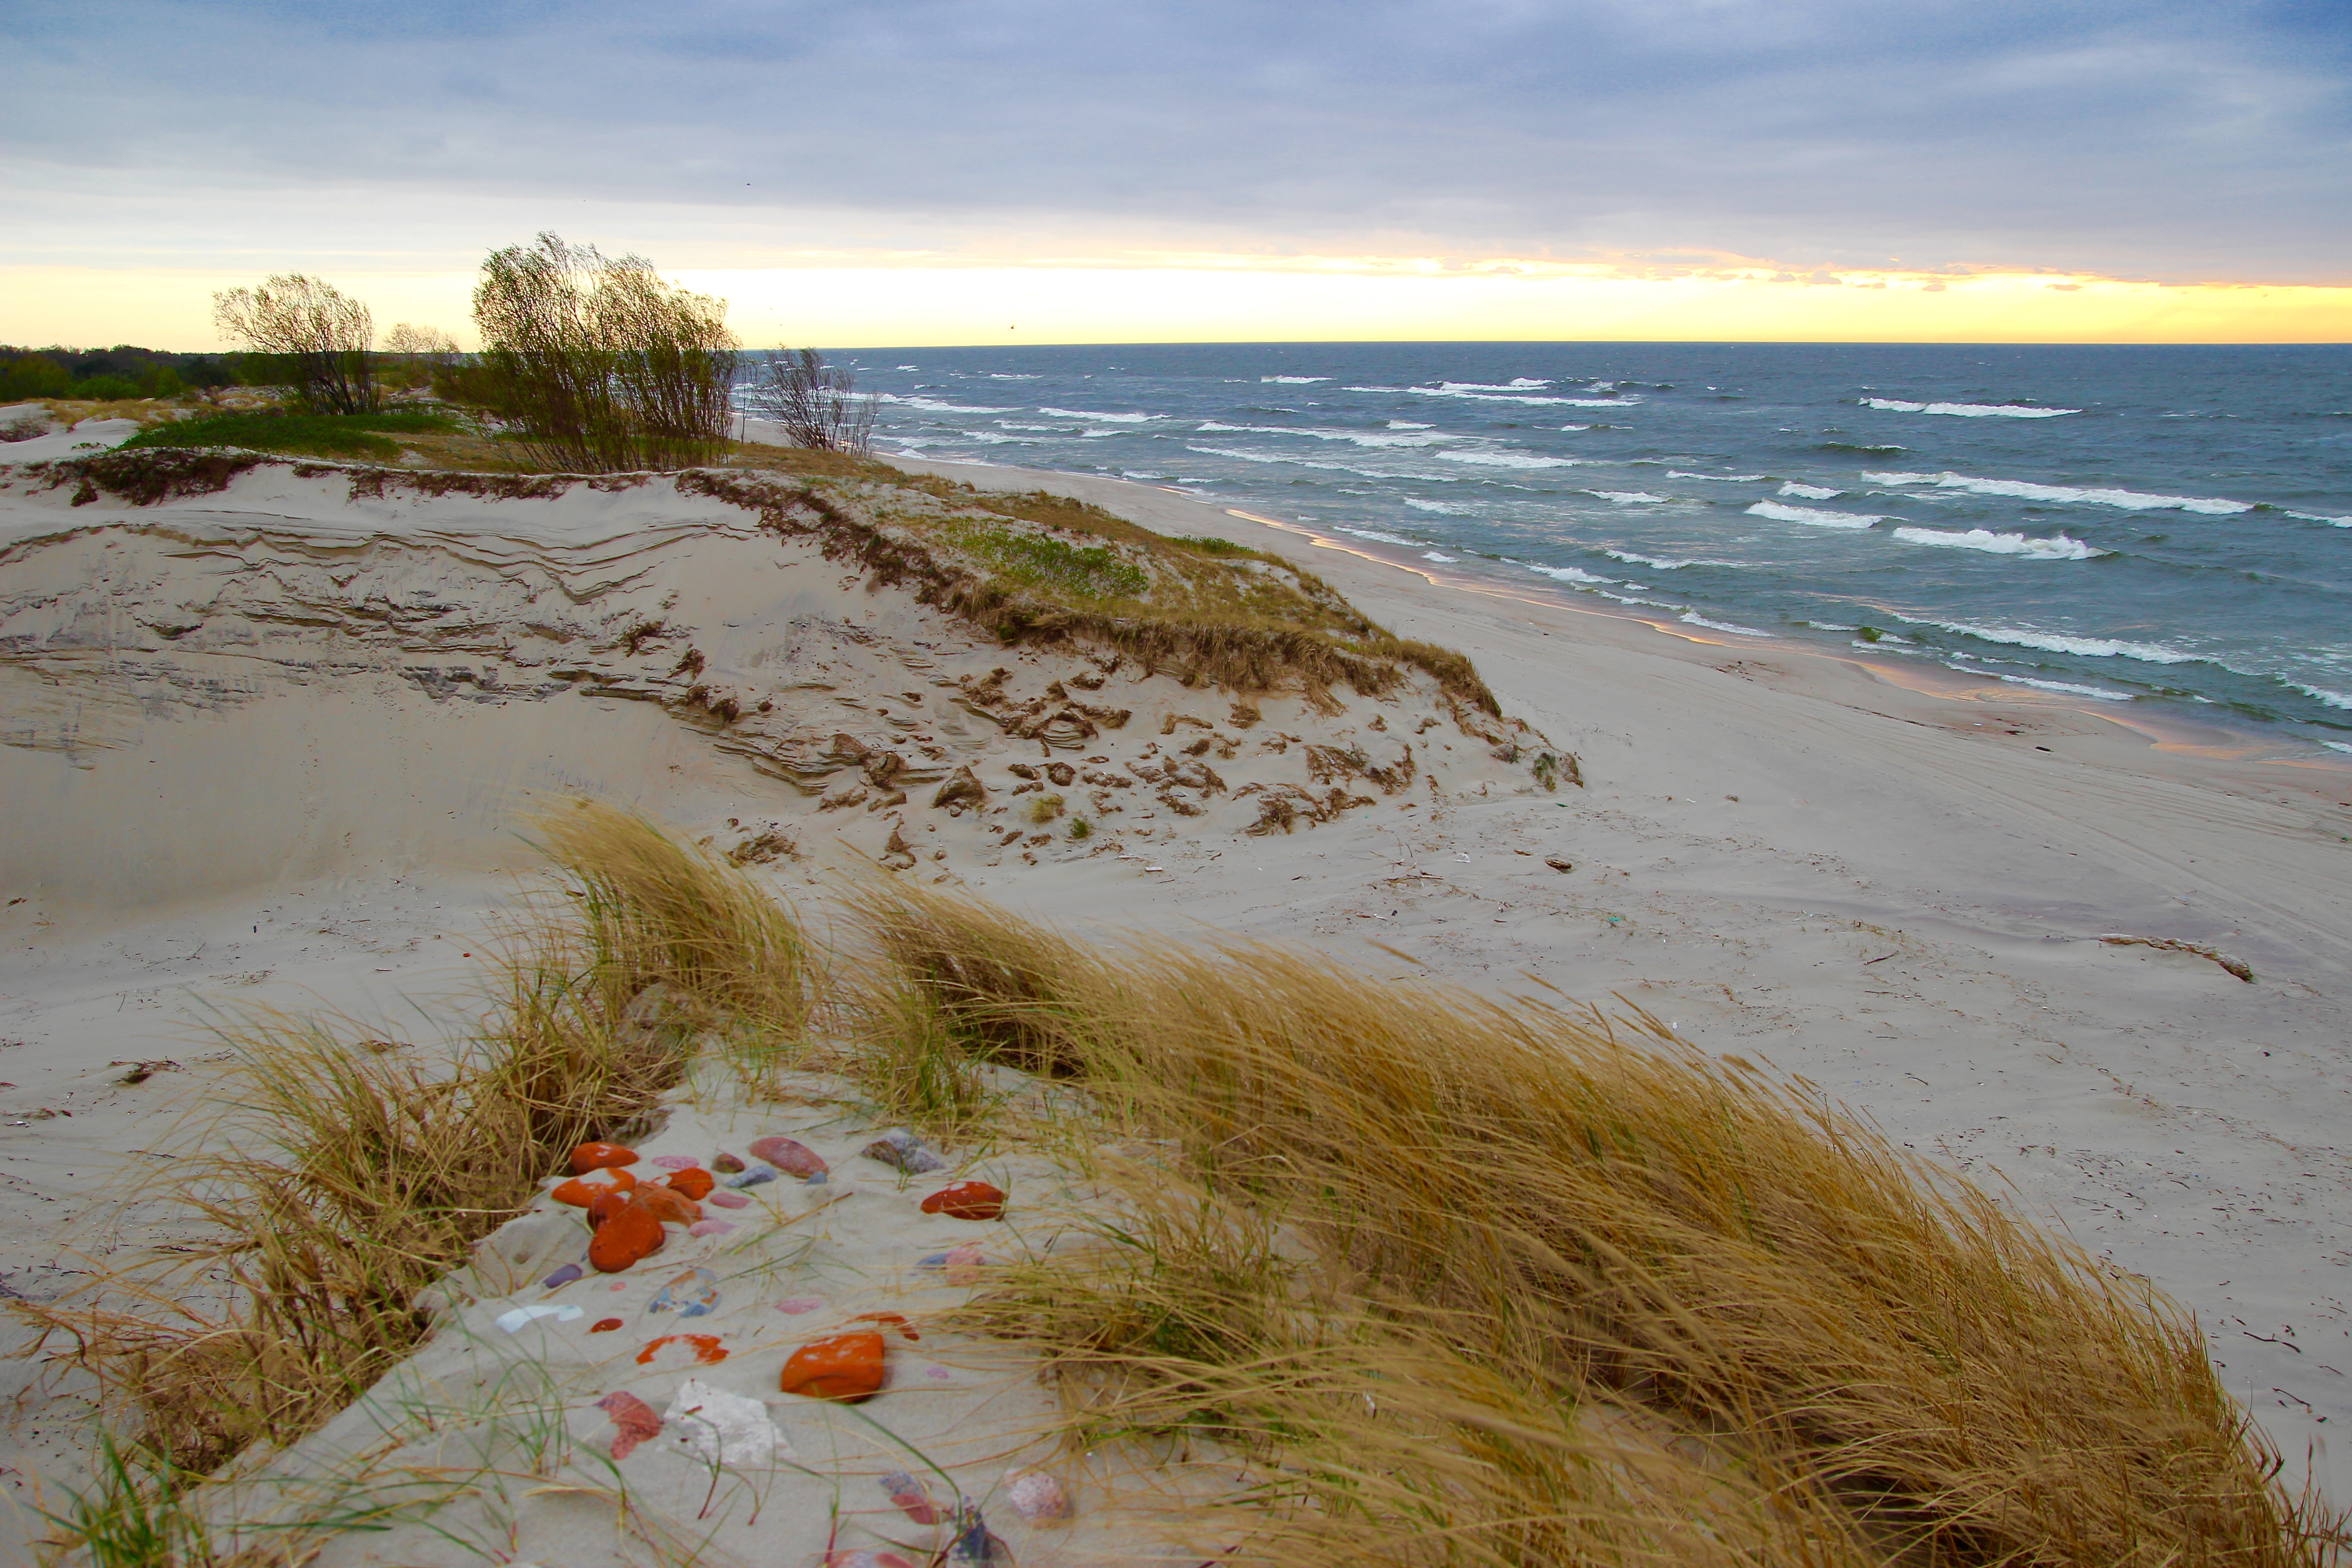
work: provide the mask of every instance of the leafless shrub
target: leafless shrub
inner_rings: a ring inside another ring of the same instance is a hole
[[[750,401],[782,426],[790,442],[796,447],[863,455],[870,452],[878,401],[872,395],[857,397],[850,372],[825,365],[816,350],[805,348],[770,356],[766,381],[751,393]]]
[[[381,402],[369,352],[374,336],[369,308],[320,279],[299,274],[274,275],[261,287],[215,292],[214,318],[222,331],[271,360],[305,405],[316,411],[350,414],[373,411]]]

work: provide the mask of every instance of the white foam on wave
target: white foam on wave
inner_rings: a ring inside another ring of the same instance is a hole
[[[876,392],[877,402],[905,406],[926,412],[959,413],[982,415],[1017,412],[1013,407],[956,405],[942,400]]]
[[[1677,470],[1668,470],[1667,477],[1672,478],[1732,483],[1745,483],[1761,481],[1770,477],[1762,473],[1738,475],[1708,474]]]
[[[1747,514],[1777,521],[1834,528],[1855,530],[1868,529],[1881,520],[1877,515],[1841,513],[1789,506],[1768,500],[1757,502],[1746,509]]]
[[[1041,374],[1032,374],[995,373],[986,373],[985,379],[1007,381],[1024,381],[1043,378]],[[914,367],[900,367],[908,370]]]
[[[1587,431],[1592,428],[1591,425],[1569,424],[1558,427],[1564,432],[1580,432]]]
[[[1319,461],[1296,454],[1267,452],[1192,444],[1185,448],[1192,452],[1264,464],[1279,464],[1324,471],[1344,473],[1377,480],[1413,479],[1434,483],[1462,483],[1460,476],[1418,471],[1392,471],[1367,468],[1346,464]]]
[[[1427,434],[1365,432],[1312,427],[1287,427],[1227,424],[1207,420],[1196,427],[1200,432],[1252,433],[1297,437],[1328,441],[1342,441],[1367,447],[1422,447],[1461,438],[1434,431]]]
[[[1330,381],[1331,377],[1324,376],[1263,375],[1259,378],[1260,384],[1312,384]]]
[[[1465,451],[1444,451],[1435,454],[1439,458],[1475,465],[1511,468],[1533,469],[1580,465],[1581,459],[1548,458],[1505,450],[1468,450]]]
[[[1423,558],[1434,563],[1454,563],[1457,558],[1441,553],[1435,551],[1423,552]]]
[[[2319,744],[2325,747],[2340,752],[2352,753],[2352,744],[2322,740]]]
[[[1867,406],[1881,410],[1969,417],[1990,417],[2046,418],[2082,413],[2081,409],[2040,407],[2009,405],[1983,405],[1938,402],[1926,404],[1873,397],[1863,400]]]
[[[1430,424],[1393,419],[1386,421],[1386,427],[1394,430],[1427,430],[1433,428]]]
[[[1518,392],[1537,390],[1552,384],[1549,379],[1517,377],[1506,384],[1484,384],[1444,381],[1439,384],[1442,389],[1463,391]]]
[[[1406,497],[1404,503],[1408,507],[1421,510],[1454,516],[1475,516],[1473,510],[1440,501]]]
[[[1615,559],[1661,571],[1672,571],[1699,563],[1722,564],[1722,563],[1702,562],[1696,558],[1676,560],[1652,557],[1631,552],[1604,548],[1603,552]]]
[[[1550,567],[1528,564],[1527,570],[1564,583],[1591,584],[1619,584],[1621,580],[1598,575],[1576,567]]]
[[[2321,514],[2311,514],[2290,510],[2287,515],[2300,520],[2325,523],[2340,528],[2352,528],[2352,516],[2335,516]]]
[[[2134,510],[2177,510],[2209,515],[2228,515],[2254,510],[2253,504],[2222,499],[2172,496],[2131,491],[2118,489],[2065,487],[2021,481],[1981,479],[1948,472],[1934,475],[1895,471],[1866,471],[1862,477],[1874,483],[1930,487],[2003,498],[2066,504],[2093,504]]]
[[[1337,531],[1369,541],[1405,547],[1414,547],[1417,542],[1379,531],[1342,526],[1337,528]]]
[[[1615,397],[1601,398],[1562,398],[1551,400],[1569,405],[1582,407],[1629,407],[1638,405],[1643,400],[1639,398]]]
[[[1134,424],[1147,422],[1160,416],[1150,413],[1117,413],[1076,410],[1041,405],[1036,412],[1053,416],[1120,424]]]
[[[1824,500],[1837,498],[1844,493],[1842,489],[1810,485],[1795,481],[1786,481],[1781,485],[1778,493],[1783,496],[1805,500]]]
[[[1678,617],[1681,622],[1734,634],[1759,637],[1769,637],[1774,635],[1767,631],[1709,619],[1692,610],[1685,613]]]
[[[2108,638],[2089,637],[2012,628],[1985,626],[1978,624],[1917,620],[1906,616],[1902,618],[1998,643],[2094,658],[2121,657],[2158,664],[2196,663],[2199,656],[2158,645]]]
[[[1413,386],[1352,385],[1342,389],[1352,392],[1390,394],[1538,405],[1592,405],[1590,400],[1548,395],[1537,395],[1502,392],[1479,392],[1454,389],[1442,385],[1437,387]]]
[[[1640,491],[1617,491],[1592,489],[1584,493],[1621,505],[1665,503],[1672,499]]]
[[[2061,533],[2051,539],[1980,529],[1955,531],[1905,526],[1893,530],[1894,537],[1912,543],[1969,549],[2032,560],[2059,561],[2084,561],[2111,553]]]
[[[2135,700],[2132,694],[2118,692],[2072,683],[1997,673],[1994,678],[2003,682],[2064,694],[2086,696],[2102,700],[2128,702]]]
[[[2288,682],[2292,688],[2329,706],[2352,711],[2352,695],[2295,682]]]

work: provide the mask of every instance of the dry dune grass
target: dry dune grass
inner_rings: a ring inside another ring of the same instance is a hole
[[[1288,1501],[1269,1562],[1762,1561],[2123,1563],[2317,1562],[2335,1548],[2331,1522],[2276,1485],[2279,1461],[2216,1382],[2193,1321],[2149,1287],[2017,1220],[1977,1190],[1910,1159],[1812,1094],[1693,1052],[1655,1024],[1368,980],[1316,960],[1255,946],[1087,948],[978,904],[905,888],[866,905],[878,945],[964,1053],[1075,1080],[1126,1131],[1173,1140],[1181,1152],[1125,1182],[1133,1208],[1086,1266],[1026,1268],[978,1311],[975,1321],[1049,1345],[1087,1432],[1199,1424],[1277,1452]]]
[[[103,1305],[47,1320],[145,1414],[148,1439],[185,1468],[307,1430],[404,1353],[425,1325],[409,1303],[517,1204],[572,1140],[622,1131],[682,1073],[688,1033],[717,1037],[756,1093],[793,1065],[841,1067],[882,1105],[949,1138],[1045,1138],[1086,1163],[1119,1198],[1086,1245],[1002,1268],[961,1326],[1034,1344],[1065,1395],[1069,1441],[1090,1448],[1128,1439],[1179,1458],[1198,1447],[1242,1489],[1180,1521],[1224,1563],[1450,1564],[2313,1564],[2341,1560],[2336,1520],[2278,1484],[2279,1461],[2217,1384],[2194,1324],[2168,1300],[1904,1154],[1811,1093],[1694,1052],[1651,1022],[1370,980],[1311,958],[1251,945],[1082,944],[982,904],[893,882],[851,891],[855,960],[833,966],[752,879],[626,813],[584,805],[540,824],[566,889],[516,937],[496,1014],[457,1063],[433,1070],[362,1051],[317,1026],[265,1019],[245,1032],[250,1105],[270,1139],[182,1178],[180,1192],[218,1226],[208,1310],[152,1274],[112,1280]],[[1047,1082],[1019,1115],[991,1089],[1010,1068]]]

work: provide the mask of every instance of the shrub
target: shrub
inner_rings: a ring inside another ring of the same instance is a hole
[[[247,342],[255,353],[247,362],[248,380],[266,375],[268,384],[291,385],[303,407],[315,411],[350,414],[373,411],[381,403],[369,352],[374,332],[369,309],[322,280],[299,274],[274,275],[261,288],[225,290],[215,295],[215,320],[225,334]]]
[[[456,430],[456,422],[448,416],[418,410],[394,410],[356,415],[293,414],[272,410],[226,414],[152,426],[123,444],[127,447],[232,447],[395,461],[401,450],[392,435],[441,433]]]
[[[872,395],[857,398],[850,373],[826,365],[814,348],[772,355],[767,365],[767,381],[753,391],[751,401],[782,426],[789,442],[800,447],[868,455],[878,402]]]
[[[671,286],[640,256],[606,258],[593,246],[574,246],[544,232],[531,247],[509,247],[489,256],[473,302],[485,349],[475,374],[449,378],[481,405],[514,425],[532,459],[545,467],[583,472],[687,468],[709,458],[725,440],[738,342],[724,325],[725,302]]]

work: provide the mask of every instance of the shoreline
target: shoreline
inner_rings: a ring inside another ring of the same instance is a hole
[[[1648,649],[1671,658],[1690,658],[1690,649],[1756,652],[1841,667],[1888,689],[1986,711],[2012,708],[2027,714],[2059,713],[2113,726],[2157,753],[2228,764],[2304,769],[2339,782],[2315,786],[2320,795],[2352,788],[2352,756],[2337,760],[2310,742],[2222,723],[2205,725],[2168,715],[2154,718],[2116,710],[2126,705],[2091,702],[1929,664],[1917,664],[1822,647],[1775,633],[1743,637],[1622,607],[1583,605],[1571,596],[1457,574],[1365,542],[1337,539],[1308,525],[1265,516],[1170,486],[1056,470],[894,456],[883,460],[909,471],[961,479],[983,489],[1046,489],[1106,505],[1126,495],[1142,513],[1159,511],[1160,496],[1199,513],[1189,521],[1209,526],[1232,518],[1302,541],[1312,548],[1419,578],[1432,589],[1521,606],[1545,616],[1566,614],[1614,628],[1640,626],[1668,640]],[[1165,521],[1181,527],[1186,514],[1171,510]],[[1254,535],[1232,530],[1236,542],[1252,542]],[[1832,679],[1820,694],[1849,683]],[[1132,519],[1151,527],[1148,515]]]

